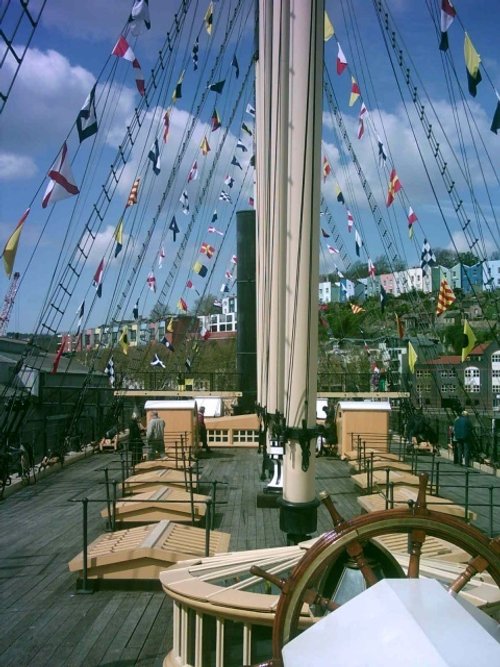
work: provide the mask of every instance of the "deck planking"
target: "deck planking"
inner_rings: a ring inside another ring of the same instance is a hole
[[[115,453],[106,452],[87,457],[6,498],[0,505],[0,592],[3,604],[0,614],[0,665],[10,665],[91,667],[96,665],[160,667],[171,644],[171,602],[161,590],[128,589],[102,586],[93,596],[75,594],[76,576],[68,571],[68,563],[82,548],[82,502],[68,502],[89,497],[88,543],[104,532],[105,524],[99,513],[105,504],[104,468],[108,466],[110,477],[119,475],[121,466]],[[260,480],[262,458],[253,450],[215,450],[200,461],[201,478],[200,493],[209,493],[211,481],[218,481],[215,529],[231,533],[230,551],[285,545],[287,539],[279,529],[279,510],[257,507],[256,498],[267,483]],[[331,495],[340,513],[347,519],[358,514],[357,491],[351,479],[347,462],[322,457],[317,460],[317,491],[327,490]],[[482,528],[488,528],[488,512],[475,507],[473,502],[482,502],[489,492],[475,487],[494,485],[500,500],[500,479],[483,474],[471,473],[470,505],[477,513]],[[462,469],[443,461],[441,481],[443,485],[442,493],[458,503],[463,502],[463,490],[448,488],[464,479]],[[331,519],[322,504],[318,511],[318,534],[332,528]],[[430,460],[421,460],[420,469],[430,468]],[[495,532],[500,532],[499,517],[495,516]]]

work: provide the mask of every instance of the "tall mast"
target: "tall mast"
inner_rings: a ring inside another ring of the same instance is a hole
[[[284,456],[284,485],[280,521],[281,529],[296,540],[316,530],[317,502],[315,488],[315,467],[318,331],[319,236],[320,204],[323,67],[324,21],[324,0],[290,0],[290,57],[289,62],[288,189],[286,291],[285,402],[285,417],[290,433]]]
[[[267,260],[260,273],[259,296],[268,352],[265,362],[269,365],[267,387],[261,386],[261,400],[265,393],[269,412],[282,412],[286,439],[284,459],[284,485],[280,511],[280,526],[293,542],[315,531],[317,507],[315,476],[318,288],[319,270],[319,220],[322,112],[324,0],[260,0],[259,74],[257,92],[257,121],[263,123],[257,139],[257,179],[259,246]],[[273,23],[270,35],[266,21]],[[267,306],[267,313],[263,314],[263,303]]]
[[[256,76],[257,82],[257,174],[263,174],[262,178],[257,178],[257,200],[259,224],[259,246],[261,262],[260,289],[259,299],[262,325],[259,329],[262,371],[262,386],[260,403],[265,406],[270,415],[283,414],[284,404],[285,293],[286,237],[287,194],[288,128],[289,109],[288,104],[289,32],[289,0],[274,3],[267,0],[260,0],[259,47],[259,57]]]

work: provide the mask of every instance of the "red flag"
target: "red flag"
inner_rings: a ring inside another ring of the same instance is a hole
[[[94,276],[93,281],[93,286],[96,287],[96,292],[99,299],[102,295],[102,282],[104,267],[104,257],[99,264]]]
[[[140,183],[140,177],[139,177],[137,178],[136,178],[131,188],[128,198],[126,206],[127,207],[137,204],[138,198],[138,191]]]
[[[52,371],[51,369],[51,374],[56,374],[58,369],[59,363],[63,353],[65,350],[68,338],[68,335],[63,335],[61,341],[59,348],[57,351],[53,364]]]
[[[456,15],[456,11],[452,4],[450,0],[442,0],[441,7],[440,25],[441,31],[441,39],[439,47],[440,50],[445,51],[449,48],[448,36],[448,30],[452,23]]]
[[[68,152],[66,141],[63,146],[55,162],[49,171],[48,176],[51,180],[45,192],[42,202],[42,208],[46,208],[49,203],[52,204],[56,202],[79,193],[79,190],[75,183],[71,168],[71,165],[67,154]]]
[[[413,207],[409,207],[408,218],[408,225],[409,235],[410,239],[413,238],[413,225],[417,220],[418,219],[415,213],[412,208]]]
[[[440,286],[436,310],[436,315],[439,316],[444,312],[456,301],[456,297],[453,291],[445,279],[442,279]]]
[[[338,52],[336,64],[337,74],[341,75],[347,66],[347,60],[339,43],[338,45]]]
[[[209,244],[205,242],[203,242],[200,249],[200,252],[207,255],[208,258],[211,258],[215,252],[215,247],[214,247]]]
[[[326,156],[324,156],[323,159],[323,179],[325,183],[326,179],[331,172],[331,167],[328,160]]]
[[[147,280],[146,280],[148,287],[151,291],[156,292],[156,279],[153,272],[150,272],[147,277]]]
[[[177,305],[178,309],[183,311],[186,312],[187,312],[188,309],[187,304],[183,298],[181,297],[178,302]]]
[[[353,228],[354,222],[353,216],[349,209],[348,211],[347,209],[347,216],[348,228],[348,232],[351,232],[352,228]]]
[[[113,50],[112,55],[123,58],[131,63],[135,71],[136,87],[142,97],[145,93],[145,86],[144,77],[139,63],[133,51],[124,37],[121,35]]]
[[[354,77],[351,77],[351,92],[349,100],[349,106],[353,106],[355,102],[356,102],[360,95],[360,90],[359,86]]]
[[[402,187],[398,177],[395,169],[393,168],[391,171],[390,175],[386,205],[388,208],[393,202],[396,194]]]

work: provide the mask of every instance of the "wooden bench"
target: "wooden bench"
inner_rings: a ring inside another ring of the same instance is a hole
[[[439,496],[427,496],[428,509],[441,512],[462,518],[465,518],[465,508],[453,502],[447,498]],[[384,510],[386,509],[386,501],[384,496],[379,492],[374,494],[360,496],[356,499],[358,503],[364,511],[369,512]],[[399,486],[394,487],[394,488],[394,507],[403,506],[407,506],[409,501],[417,502],[418,488]],[[473,521],[477,519],[477,514],[469,509],[466,516],[469,521]]]

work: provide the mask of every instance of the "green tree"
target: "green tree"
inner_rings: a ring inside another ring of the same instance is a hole
[[[397,257],[390,262],[386,255],[381,255],[375,258],[374,262],[376,269],[377,275],[395,272],[396,271],[401,271],[407,268],[405,262],[398,258]]]
[[[360,278],[366,277],[368,274],[367,264],[359,260],[355,261],[357,262],[352,263],[345,273],[346,277],[351,280],[356,280]]]
[[[465,252],[459,253],[459,259],[461,263],[467,266],[472,266],[476,264],[480,261],[479,258],[469,251]]]
[[[207,295],[199,298],[195,303],[194,308],[195,312],[199,315],[207,315],[215,313],[220,312],[220,308],[219,308],[213,304],[218,298],[212,294]]]
[[[434,248],[434,254],[436,258],[436,262],[437,264],[447,268],[451,268],[453,266],[459,261],[456,252],[452,250],[444,248]]]

